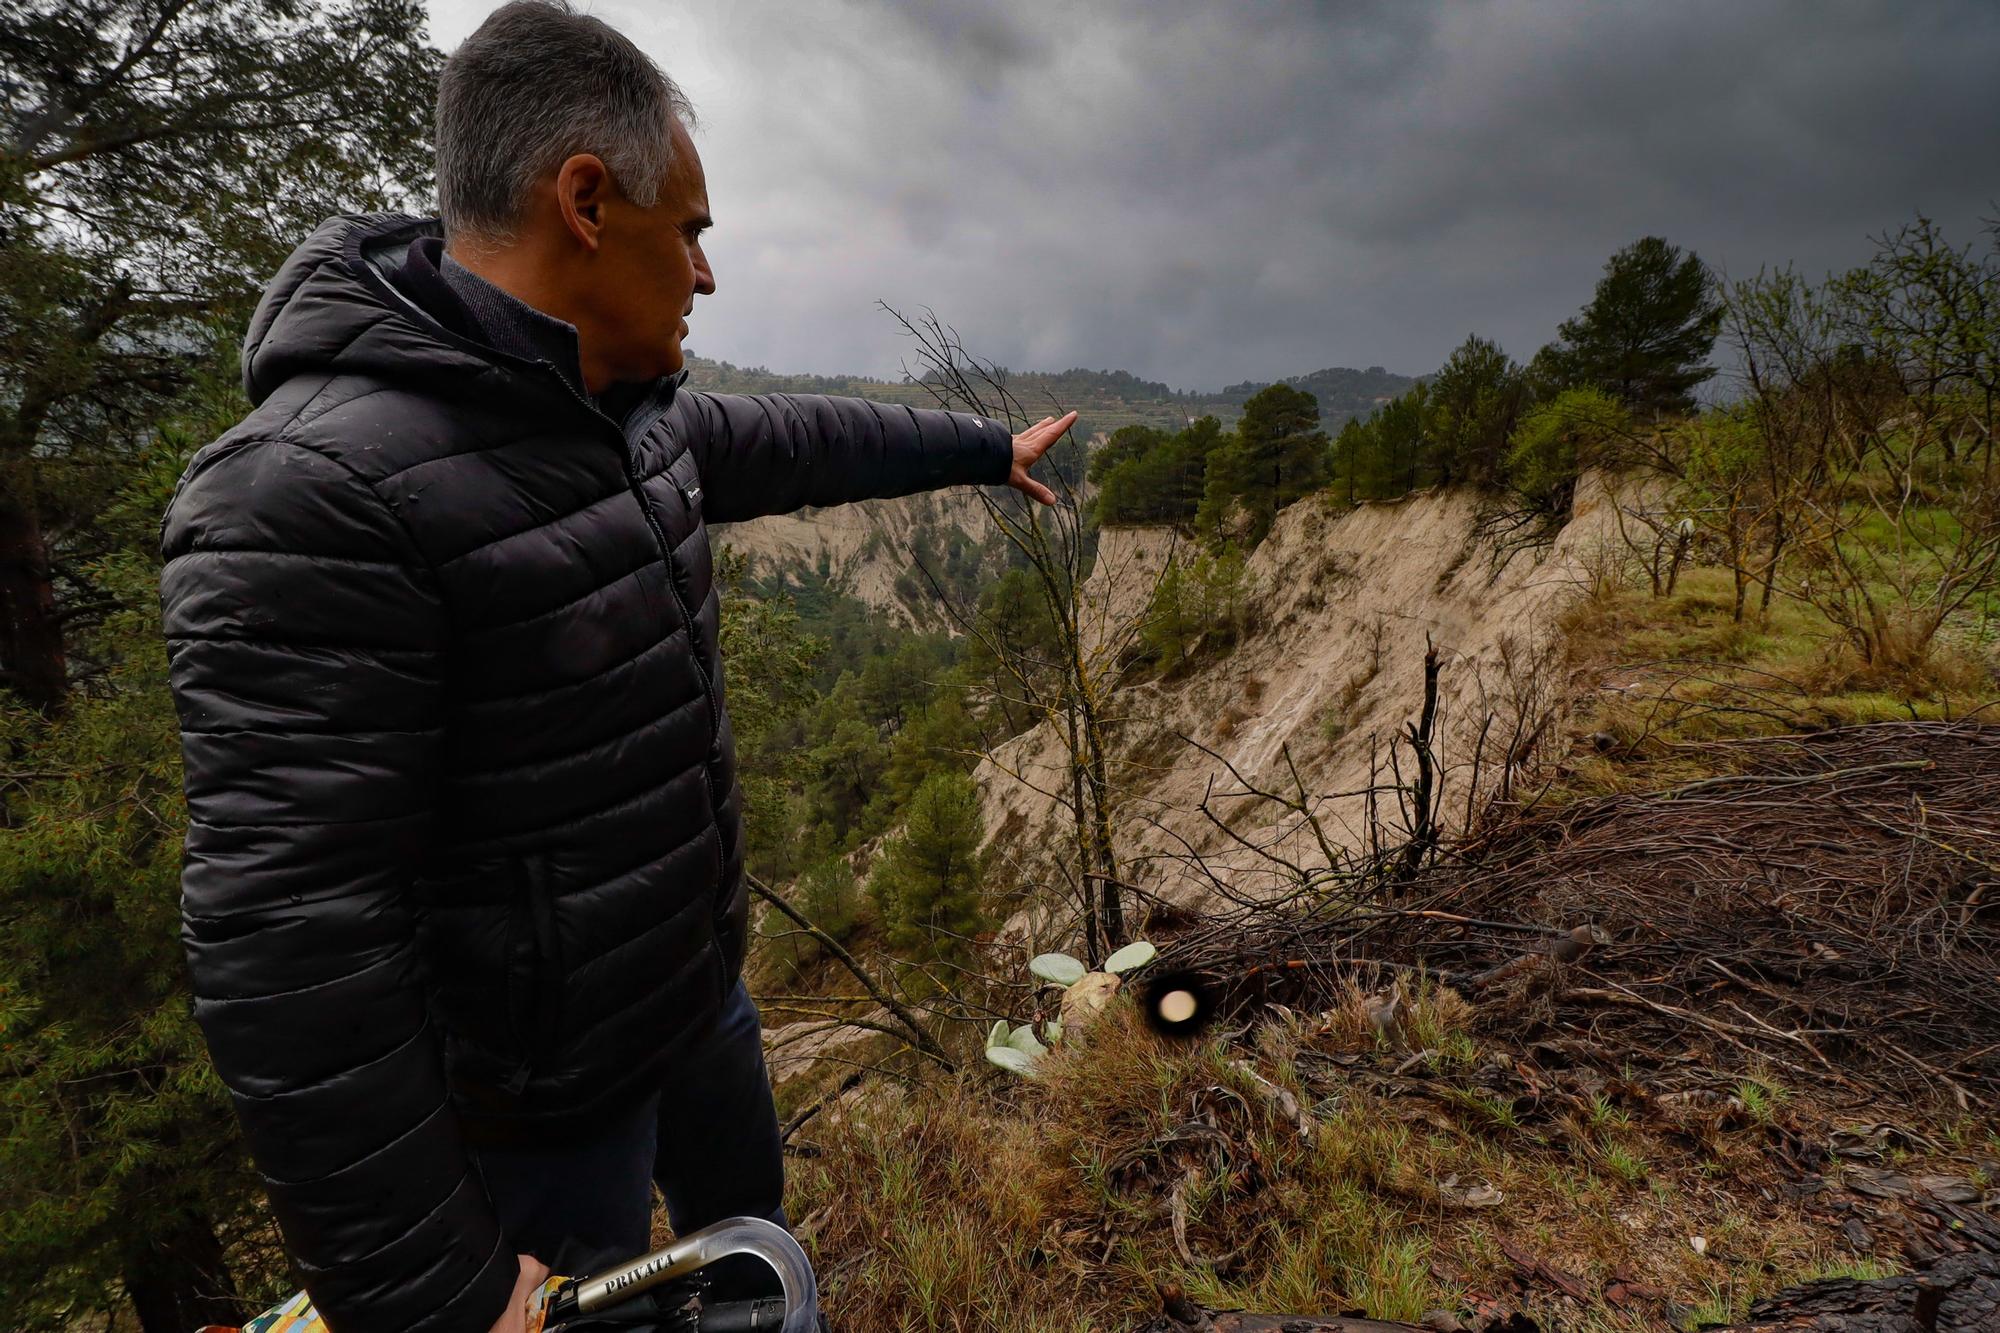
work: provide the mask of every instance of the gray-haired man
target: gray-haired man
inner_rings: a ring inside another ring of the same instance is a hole
[[[738,979],[747,937],[736,766],[726,707],[706,523],[958,484],[1007,483],[1051,503],[1028,470],[1071,420],[1047,421],[1020,436],[979,417],[809,396],[727,397],[685,390],[681,346],[695,297],[716,291],[701,241],[711,213],[685,99],[640,51],[605,24],[546,3],[501,8],[451,57],[440,87],[437,126],[441,222],[383,215],[330,220],[273,279],[245,337],[243,373],[256,410],[193,460],[165,522],[162,590],[191,804],[183,915],[198,1015],[310,1294],[339,1331],[513,1329],[545,1263],[581,1270],[642,1249],[655,1177],[681,1230],[741,1212],[783,1219],[776,1129],[750,1001]]]

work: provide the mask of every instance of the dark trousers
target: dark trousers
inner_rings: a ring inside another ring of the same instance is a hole
[[[586,1139],[542,1146],[479,1149],[475,1156],[504,1232],[519,1253],[533,1254],[559,1275],[587,1276],[648,1252],[653,1186],[658,1185],[675,1232],[682,1236],[727,1217],[748,1215],[789,1226],[782,1204],[783,1172],[778,1123],[762,1050],[759,1015],[740,979],[710,1033],[692,1043],[659,1092]],[[778,1290],[771,1268],[752,1256],[733,1256],[702,1269],[720,1296],[757,1296]]]

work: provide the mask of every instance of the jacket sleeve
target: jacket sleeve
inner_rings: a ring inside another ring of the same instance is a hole
[[[183,934],[198,1019],[307,1290],[335,1333],[386,1329],[484,1333],[504,1310],[516,1269],[448,1102],[440,1041],[428,1020],[408,884],[429,826],[439,748],[445,616],[433,578],[395,517],[368,483],[325,454],[281,440],[212,445],[192,463],[163,525],[162,600],[172,685],[181,725],[189,822],[183,877]]]
[[[875,403],[855,398],[785,394],[745,396],[682,392],[671,410],[697,461],[705,494],[703,511],[710,522],[732,522],[814,506],[830,506],[863,499],[886,498],[954,485],[1005,483],[1012,469],[1012,433],[1004,423],[970,414]]]

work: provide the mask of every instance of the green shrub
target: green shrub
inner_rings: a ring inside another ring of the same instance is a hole
[[[1156,586],[1138,637],[1150,660],[1168,669],[1185,662],[1197,644],[1232,645],[1244,627],[1246,582],[1244,554],[1227,545],[1217,552],[1200,552],[1192,560],[1171,564]]]
[[[799,879],[795,899],[800,911],[831,938],[844,945],[851,939],[860,923],[863,901],[857,876],[846,858],[836,856],[814,863]]]
[[[1209,458],[1228,440],[1215,417],[1203,417],[1174,435],[1143,426],[1122,427],[1091,459],[1090,476],[1098,485],[1097,516],[1106,525],[1183,522],[1194,517],[1205,487]]]
[[[959,953],[963,942],[987,926],[981,900],[982,872],[980,849],[983,833],[977,785],[968,774],[945,769],[924,780],[911,797],[903,830],[887,840],[869,878],[868,891],[878,910],[890,946],[912,956],[941,957]]]
[[[1551,401],[1528,411],[1510,437],[1504,470],[1509,488],[1526,510],[1553,518],[1567,515],[1581,472],[1595,463],[1605,444],[1629,432],[1627,412],[1620,403],[1598,389],[1585,387],[1565,390]]]

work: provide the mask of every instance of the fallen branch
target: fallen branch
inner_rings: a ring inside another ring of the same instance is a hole
[[[1772,787],[1792,787],[1831,781],[1868,774],[1904,771],[1924,771],[1934,767],[1934,761],[1926,759],[1889,762],[1858,766],[1820,773],[1800,775],[1734,774],[1702,779],[1662,793],[1656,798],[1663,801],[1677,801],[1697,792],[1750,784]]]
[[[1746,1028],[1705,1017],[1690,1010],[1660,1003],[1623,989],[1571,988],[1561,992],[1561,1000],[1593,1001],[1643,1008],[1719,1036],[1747,1054],[1767,1058],[1796,1073],[1811,1077],[1812,1071],[1745,1044],[1739,1037],[1777,1037],[1797,1042],[1814,1055],[1824,1067],[1825,1075],[1851,1091],[1867,1096],[1868,1090],[1848,1079],[1815,1047],[1796,1032],[1786,1032],[1758,1020],[1755,1028]]]
[[[781,1144],[789,1141],[793,1134],[828,1106],[861,1083],[866,1076],[866,1071],[856,1070],[848,1075],[838,1084],[788,1120],[781,1130],[780,1137]]]
[[[955,1072],[956,1065],[909,1010],[884,990],[875,979],[841,944],[796,910],[756,877],[745,872],[747,886],[805,931],[854,976],[874,1000],[898,1020],[906,1034],[914,1048],[949,1072]]]

